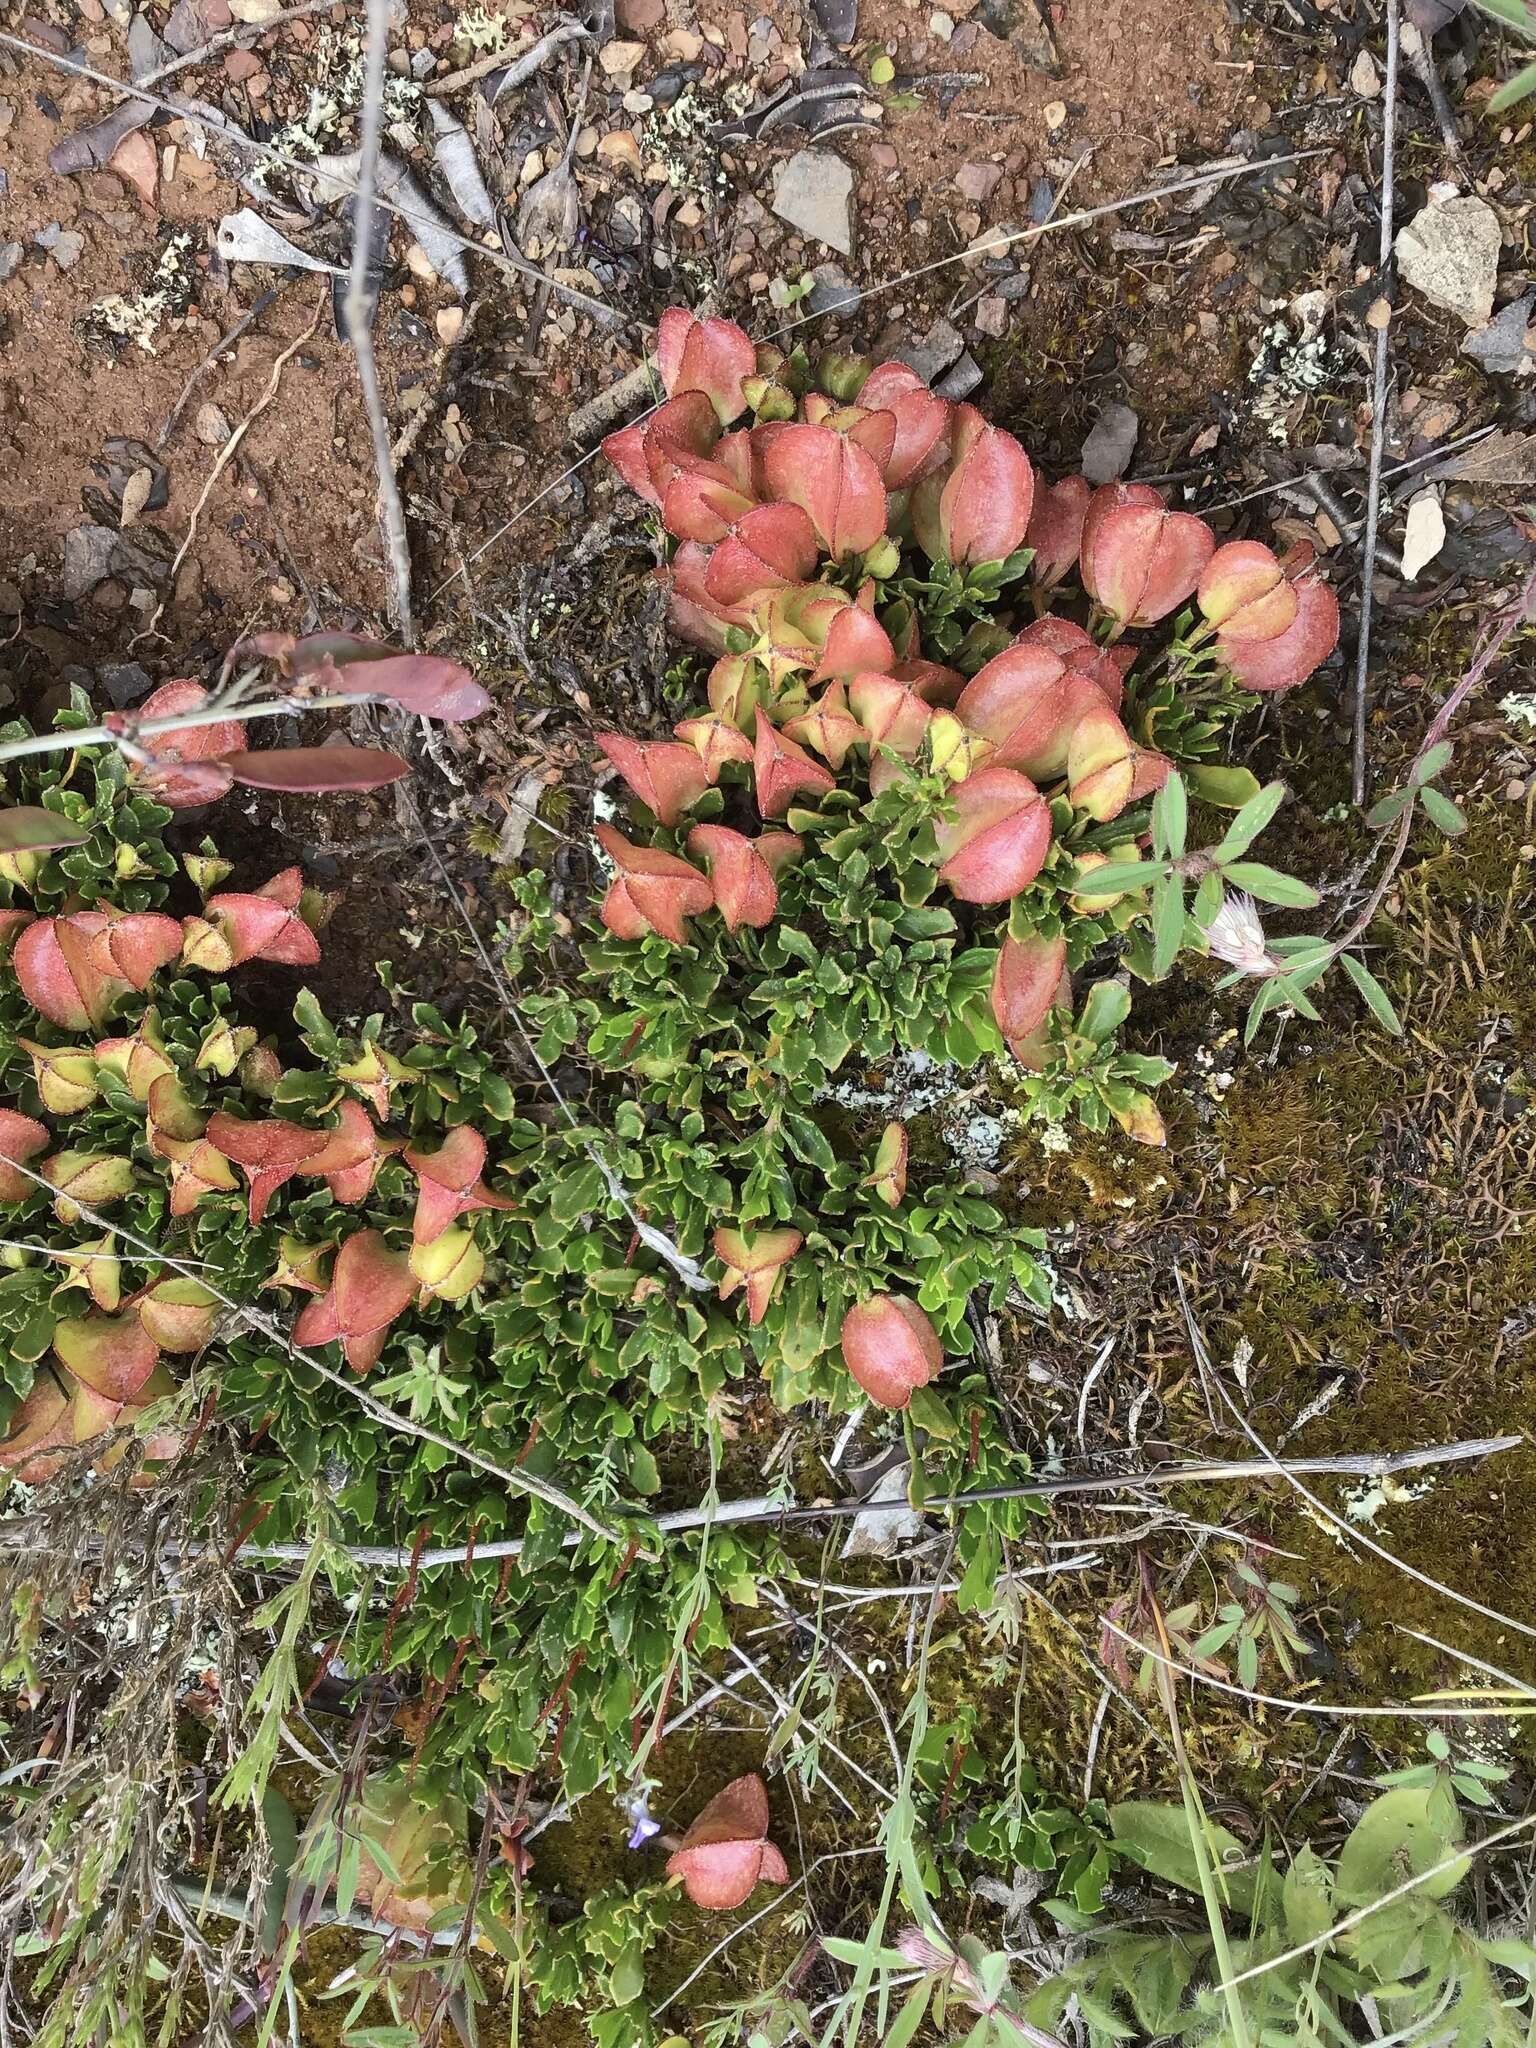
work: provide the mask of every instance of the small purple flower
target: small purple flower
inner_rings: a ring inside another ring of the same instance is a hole
[[[643,1812],[635,1816],[632,1830],[628,1838],[627,1847],[632,1850],[638,1850],[661,1831],[661,1824],[648,1814]]]
[[[661,1832],[661,1824],[649,1812],[649,1793],[654,1787],[654,1781],[644,1780],[634,1786],[620,1801],[620,1807],[632,1824],[627,1846],[631,1850],[640,1850],[650,1840]]]

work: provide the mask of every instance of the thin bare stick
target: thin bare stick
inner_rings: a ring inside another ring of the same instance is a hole
[[[1042,1475],[1016,1484],[928,1498],[924,1507],[931,1512],[1017,1499],[1089,1497],[1146,1488],[1160,1490],[1186,1483],[1222,1483],[1273,1478],[1298,1473],[1374,1477],[1481,1459],[1524,1447],[1528,1440],[1520,1434],[1384,1453],[1366,1453],[1293,1459],[1281,1467],[1273,1457],[1165,1465],[1121,1474]],[[653,1518],[649,1525],[661,1533],[766,1522],[788,1525],[909,1510],[906,1500],[848,1500],[808,1506],[761,1496],[704,1507],[673,1510]],[[353,1562],[400,1571],[431,1569],[520,1555],[520,1539],[504,1539],[463,1547],[428,1548],[416,1553],[408,1546],[342,1545]],[[257,1568],[266,1560],[303,1561],[310,1553],[307,1543],[263,1543],[253,1535],[236,1561]],[[27,1547],[28,1519],[0,1522],[0,1547]],[[253,1311],[239,1312],[282,1342],[281,1333]],[[142,1245],[121,1227],[83,1210],[90,1220]],[[316,1363],[316,1368],[356,1392],[366,1405],[368,1397]],[[180,1271],[184,1268],[149,1245],[153,1254]],[[452,1444],[454,1450],[469,1456],[463,1445]],[[926,1592],[943,1591],[942,1580]],[[314,1364],[308,1354],[293,1353]]]
[[[239,23],[214,35],[202,45],[147,72],[137,83],[145,87],[154,86],[231,48],[270,32],[283,29],[291,22],[331,10],[337,0],[301,0],[301,4],[258,22]]]
[[[173,1271],[198,1281],[225,1309],[281,1349],[283,1353],[356,1401],[370,1417],[386,1427],[429,1442],[502,1481],[515,1492],[537,1497],[606,1542],[617,1545],[624,1539],[575,1500],[537,1474],[501,1466],[469,1445],[446,1436],[379,1401],[356,1381],[328,1366],[312,1352],[297,1345],[272,1318],[224,1293],[201,1262],[184,1261],[61,1189],[25,1163],[15,1162],[16,1170],[38,1186],[67,1201],[81,1217]],[[304,1545],[301,1554],[307,1558],[311,1546]]]
[[[1352,757],[1352,794],[1356,806],[1364,805],[1366,790],[1366,698],[1374,592],[1377,538],[1380,520],[1388,373],[1389,321],[1377,328],[1373,382],[1372,429],[1366,518],[1362,552],[1360,615],[1353,708]],[[1387,58],[1383,108],[1383,155],[1380,210],[1379,263],[1383,293],[1390,304],[1392,293],[1390,269],[1393,254],[1395,142],[1399,65],[1399,0],[1386,0]]]
[[[157,450],[164,450],[182,412],[196,387],[216,359],[246,332],[256,319],[277,300],[285,286],[285,280],[261,294],[241,317],[207,352],[190,374],[159,432],[155,445]]]
[[[388,0],[367,0],[367,35],[357,195],[353,215],[353,245],[345,305],[348,334],[357,361],[377,473],[378,493],[390,564],[395,626],[407,650],[415,646],[409,541],[391,450],[389,427],[379,383],[371,327],[373,308],[369,286],[369,256],[377,197],[377,175],[381,139],[389,11]]]
[[[132,750],[146,737],[205,726],[222,724],[236,718],[245,723],[315,711],[356,708],[393,701],[368,691],[289,696],[246,705],[224,694],[194,711],[135,721],[124,714],[120,726],[99,725],[30,735],[0,745],[0,763],[60,751],[71,751],[82,746],[112,745]]]
[[[1440,1701],[1432,1705],[1328,1702],[1298,1699],[1272,1695],[1228,1681],[1164,1653],[1124,1629],[1108,1615],[1099,1616],[1102,1626],[1130,1647],[1166,1670],[1226,1695],[1289,1712],[1328,1718],[1404,1718],[1436,1721],[1447,1718],[1507,1718],[1525,1711],[1505,1703],[1468,1707]]]
[[[57,53],[5,30],[0,30],[0,44],[59,71],[87,79],[116,93],[185,119],[192,119],[227,142],[232,148],[299,173],[313,176],[313,164],[221,120],[202,104],[192,105],[106,73],[78,59]],[[525,259],[462,234],[444,223],[437,230],[443,239],[509,273],[549,289],[565,301],[581,307],[609,330],[625,323],[609,304],[545,274]],[[417,221],[410,208],[379,192],[375,207],[405,222],[414,241]],[[356,197],[358,183],[337,171],[326,172],[326,186],[332,193]]]
[[[525,83],[563,46],[573,41],[589,39],[590,32],[572,19],[558,24],[520,55],[509,61],[505,51],[487,53],[461,69],[429,84],[425,89],[428,97],[440,97],[474,83],[505,65],[508,73],[497,94],[514,89]]]
[[[215,460],[191,513],[186,534],[167,573],[167,585],[173,592],[177,575],[195,538],[200,518],[215,484],[234,457],[251,426],[276,398],[284,369],[291,358],[316,332],[326,302],[322,296],[310,325],[285,348],[274,361],[266,389],[229,438],[218,450]],[[163,598],[146,624],[133,638],[133,644],[153,631],[166,606]]]

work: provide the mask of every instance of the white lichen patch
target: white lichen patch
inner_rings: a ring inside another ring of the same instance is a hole
[[[194,283],[189,260],[193,239],[189,231],[178,231],[170,237],[144,290],[131,295],[113,294],[94,302],[85,316],[85,325],[102,334],[132,341],[147,353],[154,354],[156,337],[163,320],[178,317],[189,303]]]
[[[1297,399],[1323,389],[1333,378],[1337,367],[1332,347],[1320,333],[1309,333],[1305,321],[1297,331],[1286,319],[1277,319],[1263,331],[1258,351],[1248,373],[1248,382],[1256,388],[1254,414],[1276,443],[1286,446],[1289,436],[1288,417]]]

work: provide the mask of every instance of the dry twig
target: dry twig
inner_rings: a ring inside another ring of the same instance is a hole
[[[1364,803],[1366,791],[1366,697],[1385,435],[1389,322],[1377,328],[1373,383],[1372,425],[1367,508],[1362,560],[1360,615],[1353,708],[1352,791],[1356,806]],[[1383,155],[1381,184],[1379,262],[1383,292],[1390,304],[1395,196],[1395,142],[1399,62],[1399,0],[1386,0],[1387,60],[1383,105]]]

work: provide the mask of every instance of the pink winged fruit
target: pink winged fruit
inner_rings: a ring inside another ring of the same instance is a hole
[[[929,1383],[943,1368],[943,1352],[938,1336],[925,1312],[908,1297],[880,1293],[848,1310],[841,1325],[841,1344],[845,1362],[856,1383],[880,1406],[895,1411],[908,1406],[912,1391]]]
[[[780,1885],[788,1881],[788,1868],[780,1851],[767,1838],[770,1819],[765,1786],[755,1772],[734,1780],[714,1796],[698,1814],[667,1863],[667,1874],[680,1877],[693,1904],[711,1910],[730,1911],[744,1903],[760,1880]]]

